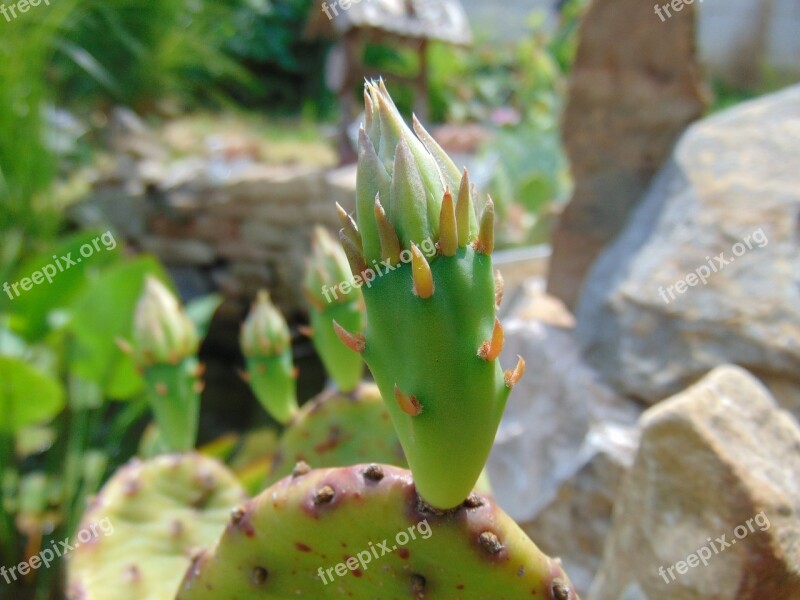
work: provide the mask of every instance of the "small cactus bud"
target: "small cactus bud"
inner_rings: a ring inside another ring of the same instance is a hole
[[[288,326],[280,313],[272,303],[268,292],[261,290],[258,295],[241,329],[240,342],[243,353],[247,358],[260,357],[270,357],[280,355],[290,346],[290,334]]]
[[[134,359],[140,368],[145,368],[154,364],[176,364],[185,358],[193,356],[197,353],[199,342],[195,326],[186,315],[175,296],[157,279],[151,276],[146,279],[145,289],[137,304],[134,319],[133,340],[131,345]]]

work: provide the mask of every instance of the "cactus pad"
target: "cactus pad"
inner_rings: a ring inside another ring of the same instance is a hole
[[[387,410],[376,385],[368,383],[363,383],[350,394],[327,391],[304,405],[281,438],[273,470],[268,481],[271,483],[289,474],[296,463],[303,461],[315,468],[353,465],[366,462],[379,462],[405,467],[406,462]]]
[[[105,485],[83,517],[81,531],[95,529],[98,534],[86,543],[78,543],[68,558],[68,599],[73,600],[170,600],[174,597],[182,576],[196,553],[216,542],[230,517],[231,509],[245,500],[246,496],[233,475],[218,461],[195,454],[163,455],[147,462],[134,460],[117,472]],[[107,527],[99,531],[97,523],[102,523]]]
[[[435,511],[421,502],[408,470],[374,464],[312,471],[299,469],[235,511],[217,547],[200,555],[187,573],[176,600],[269,600],[349,598],[358,600],[389,599],[462,600],[516,600],[522,598],[545,600],[574,600],[578,599],[559,563],[541,553],[512,520],[501,512],[491,501],[474,494],[454,511]]]

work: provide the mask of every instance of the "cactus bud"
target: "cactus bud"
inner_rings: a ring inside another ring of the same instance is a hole
[[[292,360],[290,331],[283,317],[271,301],[266,291],[261,291],[242,327],[240,337],[240,344],[247,363],[247,380],[258,400],[271,416],[281,423],[288,423],[297,410],[295,373]]]

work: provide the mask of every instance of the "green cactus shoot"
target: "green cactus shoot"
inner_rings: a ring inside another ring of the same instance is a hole
[[[287,424],[298,410],[296,391],[296,375],[292,358],[290,331],[284,318],[272,303],[267,292],[261,290],[241,330],[240,343],[247,365],[246,378],[260,403],[275,420],[282,424]]]
[[[382,83],[366,85],[366,127],[361,129],[358,163],[356,221],[344,214],[340,237],[356,283],[362,286],[368,316],[365,334],[347,330],[341,323],[334,324],[341,341],[362,356],[371,370],[387,404],[421,496],[434,507],[448,509],[460,505],[473,489],[487,458],[510,391],[525,371],[521,357],[515,368],[504,373],[497,359],[503,345],[503,332],[496,315],[496,303],[502,291],[497,288],[491,257],[494,246],[494,209],[489,198],[477,219],[468,173],[460,173],[449,157],[415,119],[414,132],[405,124]]]
[[[160,443],[167,451],[186,451],[192,449],[196,441],[199,417],[202,368],[197,359],[199,340],[195,326],[185,313],[174,295],[156,278],[149,277],[136,308],[132,343],[124,345],[131,353],[146,382],[147,393],[158,429]]]
[[[307,264],[304,287],[309,306],[312,341],[327,371],[341,392],[349,392],[356,388],[363,375],[364,363],[358,355],[343,350],[334,330],[334,320],[350,332],[362,333],[364,325],[364,306],[360,289],[346,284],[350,278],[348,261],[341,247],[325,229],[316,226],[312,240],[312,255]]]

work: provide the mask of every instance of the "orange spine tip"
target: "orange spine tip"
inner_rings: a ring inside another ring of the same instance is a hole
[[[504,375],[504,379],[506,387],[511,388],[518,383],[524,374],[526,364],[523,358],[518,355],[518,361],[513,371],[507,370]]]
[[[351,239],[347,237],[344,229],[341,229],[339,235],[341,243],[351,269],[353,275],[359,275],[367,269],[367,266],[362,253],[356,246]]]
[[[440,214],[440,231],[439,248],[443,256],[454,256],[459,246],[459,238],[454,204],[452,195],[449,189],[446,189],[443,197]]]
[[[363,246],[361,237],[356,224],[352,217],[345,211],[337,201],[336,206],[336,210],[344,232],[361,254],[363,254]]]
[[[309,326],[303,325],[299,325],[298,328],[298,332],[305,337],[309,338],[313,337],[313,329]]]
[[[433,295],[435,287],[430,266],[427,260],[416,245],[412,243],[411,247],[412,259],[412,276],[414,285],[413,290],[416,295],[423,299],[428,299]]]
[[[504,341],[504,336],[502,326],[498,318],[496,318],[492,333],[492,337],[490,341],[484,341],[478,352],[478,356],[484,360],[488,361],[492,361],[498,358],[502,350]]]
[[[364,351],[366,344],[366,340],[363,334],[353,334],[343,328],[337,321],[333,320],[333,324],[334,330],[337,336],[346,346],[355,352],[360,353]]]
[[[417,416],[422,413],[422,406],[417,398],[404,393],[396,384],[394,388],[395,397],[402,411],[412,417]]]
[[[399,239],[396,232],[387,215],[380,201],[379,195],[377,195],[375,200],[374,211],[380,241],[382,260],[389,260],[392,266],[399,264],[400,260],[401,247]]]
[[[246,383],[249,383],[251,380],[250,374],[247,372],[243,370],[239,369],[237,369],[237,374],[239,375],[240,379]]]
[[[467,169],[464,169],[456,204],[456,216],[458,236],[458,243],[459,247],[464,247],[469,243],[470,225],[470,210],[473,210],[470,195],[470,183]]]
[[[487,202],[481,217],[479,229],[479,234],[474,246],[477,252],[488,255],[492,254],[494,247],[494,205],[492,200],[488,197]]]

